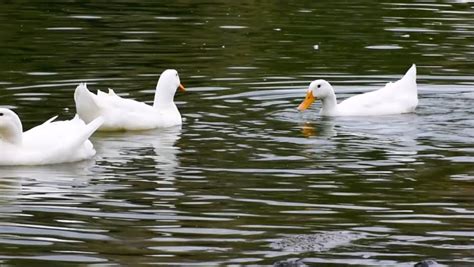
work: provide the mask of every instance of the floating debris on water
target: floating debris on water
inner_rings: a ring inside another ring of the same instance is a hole
[[[274,242],[270,245],[273,249],[277,249],[286,251],[291,252],[316,252],[325,251],[339,246],[343,246],[348,244],[356,240],[361,239],[365,237],[365,235],[358,233],[346,231],[336,231],[332,232],[329,232],[313,234],[293,235],[280,239]]]
[[[440,266],[435,260],[429,259],[428,260],[424,260],[419,262],[414,265],[414,267],[433,267]]]
[[[307,267],[307,265],[303,263],[300,259],[287,259],[289,260],[284,260],[276,262],[273,265],[273,267]]]

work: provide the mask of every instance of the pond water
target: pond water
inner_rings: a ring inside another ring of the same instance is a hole
[[[48,1],[40,2],[4,1],[0,15],[0,105],[12,108],[20,115],[26,130],[57,114],[63,120],[75,115],[73,92],[78,82],[87,82],[91,90],[113,88],[118,94],[151,103],[158,74],[167,68],[176,68],[187,91],[174,98],[185,120],[182,127],[134,133],[98,133],[91,138],[98,152],[94,159],[80,163],[37,167],[0,167],[0,264],[6,266],[62,266],[67,264],[97,266],[184,265],[269,265],[282,260],[297,259],[307,265],[410,266],[421,260],[431,258],[445,265],[473,264],[474,260],[474,41],[474,4],[469,1],[289,1],[175,1],[112,2]],[[296,110],[310,81],[321,77],[332,83],[340,99],[381,87],[387,82],[397,80],[415,62],[418,68],[419,106],[414,114],[377,117],[325,118],[318,116],[319,102],[302,114]],[[325,239],[332,233],[341,234],[342,240],[313,249],[285,249],[274,241],[298,235],[321,234]]]

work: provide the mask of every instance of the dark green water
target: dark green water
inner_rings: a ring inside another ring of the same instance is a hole
[[[114,88],[117,93],[151,103],[158,74],[167,68],[176,68],[189,92],[177,95],[176,101],[185,121],[182,128],[135,133],[96,134],[92,139],[99,154],[91,161],[65,165],[0,169],[0,266],[62,266],[66,264],[100,266],[191,265],[269,265],[284,259],[300,259],[308,265],[410,266],[421,259],[432,258],[445,265],[468,265],[474,263],[474,89],[474,5],[458,1],[222,1],[179,0],[130,2],[58,1],[51,2],[3,1],[0,5],[0,105],[13,108],[20,116],[26,129],[38,124],[57,114],[64,120],[75,115],[73,92],[77,84],[85,81],[94,89]],[[331,81],[340,99],[382,86],[401,77],[413,62],[418,65],[419,103],[417,113],[397,116],[325,119],[318,116],[319,102],[303,115],[295,110],[311,80],[321,78]],[[273,240],[296,234],[330,233],[336,231],[364,236],[347,244],[314,251],[294,252],[271,246]]]

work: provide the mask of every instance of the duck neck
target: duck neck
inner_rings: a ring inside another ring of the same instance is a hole
[[[9,125],[9,127],[0,127],[0,140],[2,140],[5,142],[15,145],[21,145],[22,143],[22,134],[23,136],[22,126],[21,122],[17,121],[14,125]]]
[[[156,87],[156,90],[154,100],[153,107],[163,109],[167,109],[172,108],[177,109],[175,104],[174,103],[174,95],[175,91],[171,90],[168,89],[170,88],[164,88],[171,85],[165,84],[167,83],[161,84],[160,81],[159,81]]]
[[[174,95],[160,94],[157,89],[153,105],[154,108],[165,109],[171,109],[169,108],[175,109],[177,108],[174,102]]]
[[[322,107],[321,112],[322,115],[332,115],[336,113],[337,111],[337,99],[335,93],[333,93],[333,92],[323,99],[321,99],[322,103]]]

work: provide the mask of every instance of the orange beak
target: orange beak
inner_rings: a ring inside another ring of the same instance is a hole
[[[307,109],[316,99],[313,95],[311,91],[309,90],[308,90],[305,98],[303,102],[299,105],[297,109],[300,111],[303,111]]]
[[[178,88],[179,91],[184,92],[186,91],[183,85],[181,83]]]

